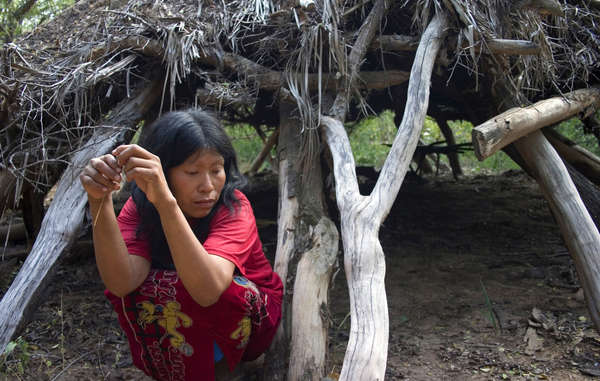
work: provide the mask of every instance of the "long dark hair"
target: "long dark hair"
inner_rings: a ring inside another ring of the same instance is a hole
[[[145,129],[140,145],[160,158],[163,171],[169,183],[169,169],[181,164],[193,154],[202,149],[209,149],[217,151],[224,159],[224,168],[226,175],[226,180],[218,202],[207,216],[196,220],[191,224],[191,228],[202,243],[205,239],[208,233],[209,224],[214,214],[221,205],[225,205],[231,212],[235,212],[235,207],[239,202],[234,193],[234,189],[242,189],[246,184],[246,178],[239,172],[235,151],[227,134],[217,119],[211,114],[205,111],[195,110],[186,110],[167,113]],[[174,269],[172,258],[162,227],[159,215],[155,207],[147,198],[144,192],[134,184],[132,191],[132,196],[141,219],[137,232],[138,236],[142,235],[150,241],[152,264],[152,268]]]

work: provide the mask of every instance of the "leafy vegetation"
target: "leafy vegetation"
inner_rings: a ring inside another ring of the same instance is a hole
[[[22,0],[18,1],[10,0],[0,0],[0,39],[5,42],[11,41],[17,36],[23,33],[31,30],[65,8],[73,4],[75,0]]]
[[[248,171],[253,161],[260,152],[264,144],[253,127],[245,124],[228,125],[225,128],[232,141],[234,147],[238,156],[238,163],[241,171],[244,172]],[[265,160],[259,171],[271,168],[268,160]],[[274,150],[270,155],[275,155]],[[261,129],[265,132],[265,127]],[[267,132],[267,136],[272,132]]]
[[[4,351],[0,356],[0,375],[10,375],[14,376],[23,375],[28,362],[30,358],[29,345],[22,337],[18,337],[18,338],[8,343]]]
[[[347,128],[352,149],[357,166],[372,166],[378,169],[382,166],[389,152],[397,131],[394,121],[394,113],[388,110],[377,116],[372,116],[355,123],[348,123]],[[263,143],[252,126],[244,125],[235,125],[226,127],[238,154],[241,171],[247,170],[262,148]],[[468,151],[460,155],[460,163],[465,174],[498,173],[508,170],[521,168],[501,151],[482,161],[478,160],[472,151]],[[599,156],[600,150],[597,140],[593,134],[585,134],[582,123],[577,117],[556,125],[556,130],[566,137]],[[445,140],[434,118],[427,117],[420,138],[422,144],[428,145],[441,142]],[[456,120],[447,122],[454,133],[456,143],[470,143],[473,126],[469,121]],[[449,167],[448,160],[445,155],[441,155],[440,160],[441,166]],[[270,163],[264,162],[262,169],[270,168]]]

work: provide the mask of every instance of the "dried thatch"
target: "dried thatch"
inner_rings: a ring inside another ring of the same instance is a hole
[[[341,2],[330,1],[302,4],[264,0],[208,1],[93,1],[83,0],[26,36],[3,47],[0,80],[0,142],[1,167],[45,190],[56,180],[59,171],[95,126],[99,126],[116,104],[151,79],[165,77],[161,110],[200,105],[218,108],[226,119],[274,125],[278,99],[294,98],[307,128],[315,125],[319,115],[327,113],[326,90],[351,85],[353,115],[389,108],[401,110],[401,96],[389,97],[405,90],[401,87],[375,90],[363,82],[367,74],[355,81],[349,81],[348,55],[360,28],[374,3],[360,0]],[[380,27],[380,33],[360,69],[367,71],[403,71],[412,64],[414,43],[433,14],[443,11],[449,15],[453,26],[443,56],[439,57],[434,86],[445,105],[452,104],[457,115],[467,119],[484,119],[497,111],[492,104],[501,102],[504,96],[497,93],[496,81],[503,80],[510,96],[523,104],[600,81],[600,38],[598,31],[600,9],[596,0],[569,1],[499,0],[471,1],[459,0],[394,1]],[[501,51],[498,39],[529,40],[529,54]]]

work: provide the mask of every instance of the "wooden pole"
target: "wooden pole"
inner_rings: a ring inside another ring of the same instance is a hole
[[[584,292],[590,314],[596,328],[600,330],[600,235],[590,215],[585,207],[565,166],[559,156],[540,131],[536,131],[515,142],[515,146],[538,182],[558,222],[564,239],[575,264]]]
[[[120,104],[112,113],[113,117],[105,122],[109,127],[97,127],[88,142],[73,156],[72,161],[59,180],[55,196],[43,220],[40,231],[30,253],[10,287],[0,302],[0,353],[2,353],[14,334],[37,306],[49,277],[60,255],[73,244],[82,225],[87,199],[85,192],[78,179],[78,175],[90,159],[105,153],[118,144],[124,135],[121,127],[126,126],[134,127],[159,97],[162,81],[156,81],[133,99],[128,99]]]
[[[340,120],[335,118],[322,117],[325,138],[333,157],[337,204],[341,215],[342,238],[344,247],[344,262],[350,296],[351,322],[350,335],[340,380],[383,380],[385,376],[389,330],[389,321],[385,288],[385,260],[383,250],[378,238],[379,227],[391,209],[415,151],[428,107],[431,77],[435,60],[445,34],[447,21],[443,15],[437,14],[422,35],[411,72],[405,111],[389,155],[385,162],[373,192],[368,197],[360,195],[355,170],[355,165],[348,137]]]
[[[511,109],[479,125],[472,130],[472,140],[475,154],[479,160],[485,159],[507,145],[528,134],[540,128],[558,123],[580,113],[591,113],[600,106],[600,88],[589,88],[576,90],[561,97],[556,97],[540,101],[530,106]]]

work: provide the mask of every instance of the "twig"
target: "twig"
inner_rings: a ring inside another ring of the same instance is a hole
[[[68,369],[83,358],[91,354],[94,351],[89,351],[81,355],[74,360],[68,365],[64,368],[55,376],[51,379],[51,381],[55,381]]]
[[[103,206],[103,204],[106,198],[106,194],[105,194],[102,199],[98,210],[94,219],[93,226],[92,228],[95,229],[100,214]]]

